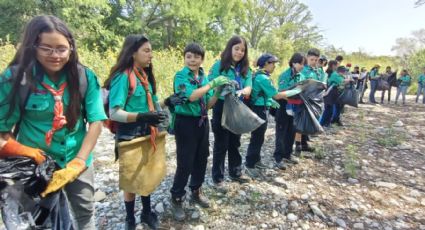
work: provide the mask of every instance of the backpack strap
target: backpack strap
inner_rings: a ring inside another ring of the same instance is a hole
[[[128,77],[129,85],[128,97],[129,97],[134,94],[137,84],[136,76],[134,72],[133,72],[130,68],[126,70],[126,73]]]
[[[79,64],[77,66],[78,71],[79,83],[79,91],[82,99],[84,100],[86,95],[88,85],[88,81],[86,73],[86,69],[83,65]]]

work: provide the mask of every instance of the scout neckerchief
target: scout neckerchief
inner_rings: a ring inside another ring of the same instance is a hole
[[[50,146],[54,132],[55,132],[60,129],[67,123],[66,118],[63,114],[63,106],[62,97],[64,93],[64,91],[67,85],[67,82],[62,83],[59,87],[59,90],[56,90],[47,84],[43,82],[40,83],[53,95],[55,101],[54,108],[54,116],[52,124],[52,129],[51,129],[46,133],[45,137],[45,141],[48,147],[49,146]]]
[[[133,67],[133,70],[136,75],[141,82],[141,83],[145,90],[147,98],[147,102],[149,111],[151,112],[155,111],[154,105],[153,102],[152,93],[150,92],[149,85],[148,77],[143,69],[140,69],[142,73],[142,75],[136,67]],[[152,147],[153,145],[154,153],[156,150],[156,145],[155,140],[158,133],[158,129],[154,126],[150,126],[151,135],[150,136],[150,140]]]
[[[241,71],[241,67],[239,63],[238,66],[237,64],[235,68],[234,66],[235,74],[235,79],[238,83],[238,85],[239,89],[243,89],[242,82]]]
[[[207,109],[204,97],[203,95],[201,98],[200,96],[199,102],[201,109],[201,117],[199,121],[198,125],[200,128],[207,119]],[[199,74],[197,75],[194,74],[194,75],[193,79],[189,80],[191,81],[191,84],[196,84],[198,89],[199,88],[202,87],[203,77],[204,79],[203,73],[199,78]],[[201,71],[200,69],[199,71]]]

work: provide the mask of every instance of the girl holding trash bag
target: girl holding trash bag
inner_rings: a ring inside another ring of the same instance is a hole
[[[93,72],[79,63],[75,41],[73,36],[65,24],[58,18],[54,16],[36,16],[28,23],[23,34],[22,41],[14,58],[0,78],[0,156],[23,156],[30,157],[40,164],[45,160],[44,154],[51,156],[61,169],[54,172],[53,176],[42,196],[44,196],[63,188],[69,201],[78,229],[95,229],[94,214],[93,157],[91,152],[95,145],[102,128],[102,120],[106,119],[97,78]],[[16,137],[11,131],[14,126],[19,129]],[[86,130],[86,122],[90,123]],[[85,86],[84,92],[80,89]]]
[[[291,164],[298,164],[298,159],[292,155],[295,138],[295,131],[293,123],[293,114],[292,109],[294,100],[288,99],[282,99],[277,102],[279,102],[280,106],[276,113],[275,118],[276,124],[274,157],[275,159],[275,167],[282,170],[286,170],[286,163]],[[284,71],[280,76],[278,82],[280,92],[287,90],[292,87],[298,82],[299,82],[304,78],[300,72],[304,66],[304,56],[299,53],[294,53],[289,61],[289,68]]]
[[[285,99],[289,96],[292,96],[301,92],[301,90],[297,88],[292,90],[279,92],[273,85],[270,76],[273,72],[275,68],[275,64],[279,60],[273,55],[267,53],[260,56],[257,61],[258,70],[255,73],[252,92],[250,100],[252,105],[251,109],[255,113],[262,119],[266,121],[265,123],[251,133],[250,142],[248,146],[245,167],[246,165],[247,174],[254,178],[262,177],[259,169],[268,168],[263,164],[261,162],[261,149],[264,142],[264,136],[267,129],[267,122],[268,109],[272,106],[279,109],[279,105],[275,100]]]
[[[143,208],[141,213],[140,222],[146,224],[152,229],[156,229],[159,224],[157,216],[151,209],[151,199],[150,195],[160,183],[165,175],[165,132],[159,132],[157,126],[166,120],[167,116],[161,109],[156,95],[157,89],[152,62],[152,49],[150,41],[144,35],[128,35],[125,40],[122,48],[118,56],[116,64],[111,69],[110,74],[104,85],[109,91],[109,107],[110,119],[117,122],[116,139],[116,150],[118,154],[120,163],[120,188],[124,190],[124,200],[126,212],[125,229],[135,229],[136,225],[134,216],[135,194],[140,194]],[[178,100],[180,95],[173,95],[165,100],[166,102],[183,103],[185,99]],[[136,82],[133,90],[129,88],[132,79]]]
[[[348,70],[343,66],[338,66],[335,72],[334,70],[328,79],[328,87],[330,90],[327,96],[325,96],[325,109],[320,120],[320,124],[325,127],[329,127],[331,123],[332,115],[336,109],[335,113],[339,117],[341,105],[340,107],[338,103],[338,98],[340,93],[343,88],[343,86],[351,81],[350,79],[344,79],[344,75]],[[333,63],[332,60],[329,64],[329,68],[335,64],[336,66],[337,62]]]
[[[407,90],[411,83],[411,78],[409,75],[407,70],[405,69],[401,71],[401,77],[399,78],[400,84],[397,88],[397,91],[395,103],[396,104],[398,103],[398,99],[401,93],[402,95],[402,104],[405,105],[405,97],[407,93]]]
[[[224,178],[226,153],[228,153],[228,159],[229,175],[232,180],[244,183],[249,182],[249,178],[248,178],[242,174],[242,158],[239,151],[241,135],[237,135],[222,127],[221,123],[223,111],[224,97],[220,95],[219,99],[213,108],[213,114],[211,122],[212,128],[214,135],[213,158],[212,175],[213,181],[218,188],[223,185]],[[238,36],[234,36],[228,41],[224,50],[221,54],[221,60],[217,61],[212,67],[208,76],[209,80],[212,80],[220,76],[224,76],[230,80],[236,81],[238,84],[238,96],[248,98],[251,93],[252,87],[252,80],[251,71],[249,66],[248,53],[248,48],[246,40],[242,37]]]
[[[171,191],[171,203],[173,215],[176,220],[181,221],[185,219],[185,213],[183,206],[186,185],[190,175],[190,182],[189,186],[191,191],[190,201],[205,208],[209,207],[209,201],[203,194],[201,188],[204,181],[209,151],[209,126],[207,110],[213,106],[217,100],[217,96],[212,94],[212,90],[229,82],[228,78],[221,76],[209,81],[201,66],[203,62],[205,53],[203,48],[198,43],[191,43],[186,46],[184,52],[184,57],[185,67],[176,73],[174,80],[174,89],[177,94],[182,92],[188,99],[187,103],[175,106],[175,114],[176,114],[174,127],[175,131],[177,166],[173,184]]]

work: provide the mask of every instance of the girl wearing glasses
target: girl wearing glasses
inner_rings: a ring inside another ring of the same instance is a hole
[[[42,196],[44,196],[63,188],[67,196],[73,212],[77,229],[95,229],[93,197],[94,193],[93,180],[93,156],[91,152],[95,145],[102,128],[102,120],[106,119],[97,78],[92,71],[82,66],[79,62],[74,37],[64,23],[59,19],[53,16],[36,16],[28,23],[22,36],[21,44],[9,66],[0,76],[0,157],[17,156],[31,157],[37,164],[42,164],[47,155],[54,159],[61,169],[57,170]],[[19,96],[24,87],[30,88],[24,98]],[[18,123],[20,128],[15,137],[11,131]],[[81,82],[81,70],[85,72],[85,82]],[[84,96],[80,88],[84,83],[86,87]]]

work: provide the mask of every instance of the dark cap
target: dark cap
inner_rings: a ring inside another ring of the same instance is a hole
[[[266,63],[272,63],[277,62],[279,61],[277,57],[271,54],[267,53],[264,54],[263,54],[258,58],[257,62],[257,66],[261,68],[265,66]]]
[[[346,73],[347,71],[347,70],[344,66],[341,66],[337,67],[337,72],[340,73]]]

